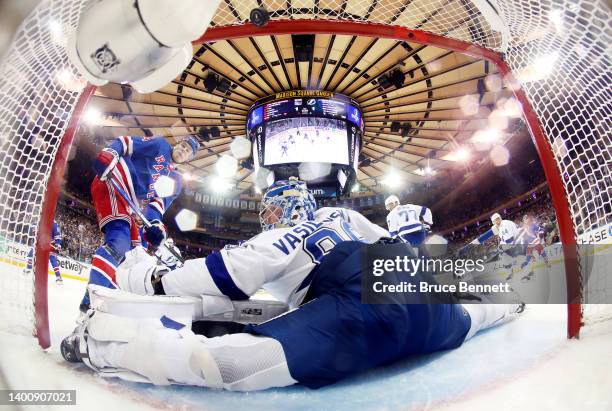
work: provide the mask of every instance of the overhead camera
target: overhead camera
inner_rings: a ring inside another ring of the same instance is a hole
[[[129,83],[135,90],[145,93],[154,91],[164,86],[183,71],[191,62],[193,51],[191,42],[201,36],[208,27],[221,0],[210,0],[206,2],[199,0],[137,0],[130,2],[123,0],[97,0],[81,15],[77,29],[71,36],[67,50],[70,60],[84,78],[94,85],[101,86],[110,81],[122,84]]]
[[[270,17],[270,13],[266,9],[262,7],[258,7],[251,10],[250,15],[250,20],[254,25],[258,27],[262,27],[266,25],[269,21]]]

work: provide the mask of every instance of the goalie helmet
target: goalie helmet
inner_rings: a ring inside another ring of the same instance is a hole
[[[280,180],[276,182],[267,190],[262,199],[260,211],[260,221],[263,231],[267,231],[275,228],[292,227],[304,221],[314,220],[314,213],[316,209],[316,202],[313,196],[308,190],[306,184],[293,177],[288,180]]]
[[[393,194],[385,199],[385,208],[389,211],[391,211],[395,206],[399,205],[399,198]],[[391,206],[392,204],[396,204],[392,207]]]

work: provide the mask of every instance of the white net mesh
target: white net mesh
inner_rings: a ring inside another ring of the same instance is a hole
[[[538,117],[554,153],[567,194],[577,237],[610,224],[612,184],[609,127],[611,114],[610,75],[611,14],[609,6],[599,0],[563,1],[510,0],[499,3],[476,0],[224,0],[212,21],[214,26],[231,26],[245,24],[252,8],[264,6],[273,19],[308,19],[317,25],[329,20],[384,24],[423,30],[504,52],[506,61],[519,80]],[[83,2],[78,0],[55,0],[42,3],[24,22],[0,68],[0,237],[3,261],[23,265],[24,260],[8,256],[7,247],[19,247],[23,254],[34,245],[37,223],[50,170],[62,136],[79,95],[71,83],[72,69],[68,64],[64,48],[65,34],[75,27]],[[3,262],[0,320],[4,326],[16,325],[30,329],[33,322],[32,309],[33,279],[31,274],[15,277]],[[609,275],[589,282],[588,295],[592,288],[609,299],[612,287]],[[493,4],[494,9],[487,12],[487,4]]]
[[[263,1],[272,19],[297,19],[338,20],[395,25],[423,30],[504,52],[504,58],[523,89],[537,116],[551,146],[566,190],[576,236],[579,241],[594,230],[606,229],[612,221],[612,163],[610,133],[612,107],[610,61],[612,38],[612,20],[609,4],[598,0],[575,1],[564,0],[550,1],[518,0],[493,2],[494,16],[484,16],[482,2],[477,0],[443,1],[368,0],[294,1]],[[226,1],[212,21],[218,25],[237,25],[248,21],[250,11],[258,2]],[[600,275],[592,275],[583,289],[584,302],[612,301],[612,277],[603,270],[594,269]],[[585,317],[608,318],[612,313],[612,305],[584,305]],[[495,14],[501,18],[504,29],[495,24]]]
[[[493,49],[499,49],[502,45],[501,34],[492,29],[475,4],[468,0],[428,0],[424,1],[390,0],[386,1],[372,0],[279,0],[257,1],[229,0],[221,3],[212,22],[213,26],[239,25],[249,21],[250,11],[254,8],[263,6],[270,14],[270,20],[299,19],[316,20],[320,22],[326,20],[339,20],[366,23],[373,23],[407,27],[413,29],[418,29],[477,44]]]
[[[521,7],[513,7],[507,3],[500,4],[502,14],[510,28],[512,41],[504,58],[519,80],[538,117],[554,153],[567,194],[576,235],[581,242],[588,242],[588,234],[595,230],[606,230],[612,221],[612,167],[610,131],[612,104],[609,86],[612,82],[610,67],[610,45],[612,41],[612,16],[607,4],[595,2],[542,1],[533,3],[521,2]],[[585,320],[611,318],[612,306],[590,304],[612,301],[612,277],[607,269],[597,266],[607,259],[601,253],[610,253],[609,248],[599,245],[591,252],[597,252],[589,277],[583,272],[583,301],[590,303],[583,305]]]
[[[68,32],[76,26],[81,7],[81,1],[51,1],[39,5],[20,27],[9,50],[3,58],[0,69],[0,270],[3,278],[0,282],[0,327],[16,332],[30,333],[34,331],[34,277],[32,271],[21,273],[25,266],[27,253],[35,246],[37,227],[48,179],[56,153],[80,92],[74,90],[74,72],[68,62],[65,50],[65,42]]]
[[[554,150],[568,195],[577,236],[605,225],[612,214],[612,160],[610,156],[610,117],[612,113],[612,102],[609,88],[612,78],[610,70],[610,46],[612,39],[611,12],[606,4],[594,2],[533,2],[538,8],[525,7],[513,9],[506,3],[500,4],[504,16],[511,29],[512,42],[505,59],[518,77],[522,86],[533,106]]]

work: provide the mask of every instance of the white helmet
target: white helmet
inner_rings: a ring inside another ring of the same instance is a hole
[[[393,204],[395,204],[395,206],[399,205],[399,198],[393,194],[385,199],[385,208],[390,211],[393,208],[389,207]]]
[[[498,213],[494,213],[491,217],[491,221],[494,223],[498,218],[501,219],[501,215]]]

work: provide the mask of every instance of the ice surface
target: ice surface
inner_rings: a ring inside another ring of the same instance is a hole
[[[49,282],[49,300],[52,346],[46,353],[40,349],[33,338],[0,333],[0,358],[1,370],[8,385],[16,389],[77,389],[77,408],[90,410],[115,409],[144,410],[166,408],[221,410],[387,410],[439,409],[462,410],[548,409],[555,410],[612,410],[612,321],[598,324],[585,331],[580,341],[568,341],[565,337],[565,306],[530,306],[520,319],[477,336],[457,350],[409,359],[393,365],[372,371],[323,389],[311,390],[300,386],[249,393],[236,393],[182,386],[160,387],[105,379],[95,376],[84,366],[65,363],[58,352],[59,341],[73,329],[85,283],[65,278],[63,287]],[[3,264],[0,268],[4,274],[15,268]]]

